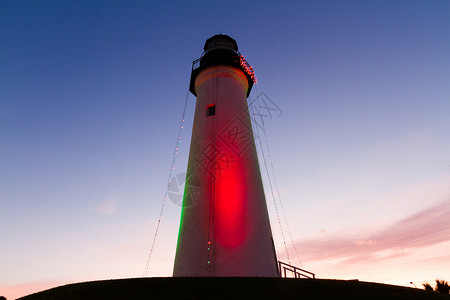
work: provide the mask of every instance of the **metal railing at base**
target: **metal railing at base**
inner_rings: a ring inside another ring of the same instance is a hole
[[[280,261],[278,261],[279,272],[281,277],[284,278],[304,278],[315,279],[315,274],[311,272],[307,271],[291,265]]]

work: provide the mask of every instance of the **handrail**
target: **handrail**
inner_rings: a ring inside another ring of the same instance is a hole
[[[288,276],[287,272],[291,272],[294,276],[294,278],[306,278],[315,279],[315,274],[311,272],[305,270],[286,263],[279,261],[278,260],[279,270],[280,276],[283,278],[287,278]]]
[[[192,67],[192,71],[198,68],[199,66],[200,68],[200,62],[203,56],[202,54],[202,56],[194,61],[193,62]]]

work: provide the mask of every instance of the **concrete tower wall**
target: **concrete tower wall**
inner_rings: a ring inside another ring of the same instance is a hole
[[[277,263],[261,177],[246,98],[248,91],[248,79],[242,70],[228,65],[216,65],[204,69],[196,76],[195,87],[197,99],[180,227],[174,270],[174,276],[255,276],[274,277],[278,276]]]

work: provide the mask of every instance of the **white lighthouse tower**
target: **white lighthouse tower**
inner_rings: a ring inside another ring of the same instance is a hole
[[[239,53],[236,41],[226,35],[215,35],[206,41],[202,57],[194,62],[191,78],[190,90],[197,98],[179,233],[173,276],[245,276],[278,277],[277,261],[268,214],[247,102],[247,98],[256,79],[252,68]]]

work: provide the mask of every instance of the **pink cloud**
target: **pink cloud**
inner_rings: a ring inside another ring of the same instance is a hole
[[[94,209],[99,213],[104,215],[107,214],[111,214],[117,211],[117,201],[116,197],[110,196],[108,200],[102,202]]]
[[[450,240],[450,199],[432,207],[428,208],[389,226],[377,232],[371,233],[356,237],[327,234],[324,238],[320,238],[300,241],[296,243],[296,246],[302,254],[302,259],[306,261],[325,260],[339,259],[349,263],[354,263],[359,261],[363,261],[385,259],[408,255],[414,248],[418,248],[430,246]]]

